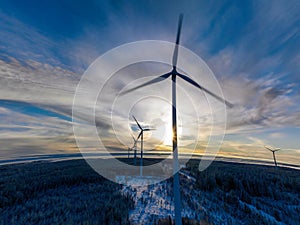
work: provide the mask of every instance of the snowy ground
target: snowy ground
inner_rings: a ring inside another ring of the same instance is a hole
[[[182,212],[182,217],[188,218],[192,220],[204,222],[203,224],[244,224],[245,222],[241,216],[236,216],[241,214],[243,209],[246,208],[255,216],[262,218],[270,224],[278,225],[283,224],[264,211],[254,206],[241,201],[240,200],[236,209],[230,208],[225,201],[220,200],[220,194],[201,191],[195,187],[196,180],[186,170],[180,172]],[[154,221],[161,218],[168,218],[170,215],[174,220],[174,208],[172,184],[172,180],[168,179],[154,185],[144,186],[123,186],[122,192],[126,195],[129,195],[133,198],[135,205],[133,210],[129,211],[129,219],[131,223],[135,225],[146,224],[154,224]]]
[[[170,180],[166,180],[159,183],[153,185],[145,186],[123,186],[122,190],[124,195],[128,194],[133,197],[135,204],[135,208],[129,212],[129,219],[132,224],[153,224],[154,221],[159,218],[166,218],[170,216],[174,219],[174,206],[173,197],[172,184]],[[193,219],[200,219],[200,215],[195,214],[198,212],[192,206],[192,209],[189,205],[195,206],[196,205],[199,210],[206,210],[202,207],[201,207],[198,201],[198,197],[194,198],[192,193],[194,192],[188,187],[195,182],[195,178],[191,177],[187,172],[183,173],[181,171],[181,181],[184,181],[185,185],[181,187],[182,195],[183,199],[189,198],[189,202],[183,201],[182,216]]]
[[[165,194],[169,191],[166,190],[167,183],[168,182],[164,181],[155,185],[145,186],[124,186],[123,191],[126,194],[130,194],[133,198],[135,203],[135,207],[129,214],[129,220],[134,224],[152,224],[155,219],[160,218],[164,218],[169,215],[174,216],[174,211],[173,202],[171,196]]]

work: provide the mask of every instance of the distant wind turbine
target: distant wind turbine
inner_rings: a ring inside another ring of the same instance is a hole
[[[143,172],[143,142],[144,132],[146,131],[150,131],[155,129],[145,128],[143,128],[138,122],[136,118],[133,116],[134,119],[140,130],[140,132],[138,136],[137,141],[140,137],[141,139],[141,151],[140,166],[140,176],[142,176]]]
[[[134,165],[136,165],[136,158],[137,146],[136,146],[138,139],[135,139],[133,135],[131,135],[133,139],[134,143],[132,148],[131,148],[134,152]]]
[[[125,94],[146,86],[160,82],[170,77],[171,77],[172,81],[172,121],[173,141],[172,139],[173,145],[173,169],[174,173],[173,182],[174,189],[175,209],[175,225],[182,225],[181,210],[180,192],[179,181],[179,173],[178,175],[179,168],[178,153],[177,142],[177,122],[176,99],[176,78],[178,77],[189,83],[199,89],[203,91],[212,96],[226,105],[232,107],[233,105],[229,102],[200,85],[198,83],[187,76],[182,74],[177,71],[177,66],[178,54],[180,38],[181,28],[182,26],[183,14],[180,14],[177,32],[176,42],[173,54],[172,63],[172,70],[169,72],[151,80],[143,84],[128,90],[122,92],[121,95]]]
[[[134,137],[132,136],[134,135],[131,135],[133,139],[134,142],[132,147],[128,147],[128,160],[130,157],[130,151],[134,150],[134,148],[136,145],[135,141],[136,143],[136,141]]]
[[[276,148],[274,149],[267,146],[265,146],[265,148],[272,152],[275,166],[277,167],[276,157],[275,156],[275,152],[281,150],[280,148]]]

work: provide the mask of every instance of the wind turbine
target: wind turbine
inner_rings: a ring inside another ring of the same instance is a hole
[[[275,156],[275,152],[280,150],[282,149],[278,148],[273,149],[267,146],[265,146],[265,148],[272,152],[275,166],[277,167],[276,157]]]
[[[134,119],[140,130],[140,132],[138,136],[137,141],[141,136],[141,151],[140,166],[140,176],[142,176],[143,168],[143,143],[144,131],[150,131],[155,129],[145,128],[143,128],[138,122],[136,118],[133,116]]]
[[[136,165],[136,157],[137,147],[136,146],[138,139],[135,139],[133,135],[131,135],[133,139],[134,143],[132,149],[134,152],[134,165]]]
[[[133,139],[134,142],[133,147],[128,147],[128,160],[130,157],[130,151],[134,150],[134,148],[136,145],[135,141],[136,143],[136,141],[134,137],[132,136],[134,135],[131,135]]]
[[[173,138],[172,142],[173,148],[173,170],[174,175],[173,179],[175,206],[175,225],[182,225],[181,212],[180,192],[179,181],[179,173],[178,175],[179,167],[178,155],[177,140],[177,122],[176,99],[176,78],[178,77],[189,83],[199,89],[212,96],[226,105],[232,107],[233,105],[229,102],[200,85],[196,82],[187,76],[182,74],[177,71],[177,66],[178,54],[180,38],[183,16],[183,14],[180,14],[179,19],[177,33],[176,41],[172,61],[172,70],[169,72],[151,80],[143,84],[138,86],[122,92],[121,95],[125,94],[146,86],[160,82],[170,77],[171,77],[172,81],[172,124]]]

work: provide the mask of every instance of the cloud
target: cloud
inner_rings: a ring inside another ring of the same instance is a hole
[[[228,119],[228,128],[237,131],[236,128],[240,130],[247,129],[252,126],[254,132],[259,127],[261,128],[289,126],[298,126],[298,122],[294,119],[298,117],[300,109],[298,105],[294,105],[298,101],[298,96],[292,95],[294,85],[287,87],[280,87],[277,83],[278,81],[274,75],[271,78],[267,76],[258,80],[242,77],[229,77],[222,80],[225,96],[236,104],[232,110],[229,110]]]
[[[270,138],[274,139],[278,138],[282,138],[286,136],[285,135],[284,133],[277,132],[273,132],[275,133],[271,133],[270,136],[269,134]]]
[[[0,157],[3,158],[19,157],[27,155],[38,154],[48,154],[56,152],[71,151],[77,151],[75,141],[72,132],[72,126],[71,122],[52,115],[47,115],[43,114],[37,115],[38,114],[31,115],[24,112],[18,112],[18,110],[12,110],[8,108],[3,108],[6,110],[1,110],[0,116],[1,120],[0,125],[0,143],[2,147],[0,153]]]
[[[227,132],[232,136],[242,134],[246,135],[260,133],[272,128],[279,128],[300,126],[299,89],[299,55],[298,51],[299,33],[297,26],[299,19],[299,1],[248,2],[244,4],[215,1],[211,2],[197,1],[186,4],[175,2],[171,7],[168,1],[163,1],[158,4],[150,1],[145,3],[148,7],[143,7],[139,4],[121,4],[117,6],[111,3],[101,4],[104,20],[96,23],[83,23],[79,33],[72,40],[70,35],[60,39],[45,35],[44,31],[1,12],[0,17],[1,36],[0,41],[0,95],[2,101],[7,101],[25,108],[32,107],[41,108],[44,112],[34,116],[19,109],[0,106],[0,117],[6,119],[1,124],[1,141],[9,149],[34,148],[39,144],[46,149],[55,149],[55,146],[64,146],[68,149],[75,148],[57,144],[73,142],[71,123],[65,117],[70,118],[72,113],[72,104],[76,86],[80,79],[80,75],[95,58],[106,51],[123,43],[145,39],[157,39],[174,41],[178,14],[182,10],[185,14],[182,39],[182,44],[190,48],[205,59],[218,78],[226,99],[234,103],[235,107],[228,110],[228,124]],[[99,132],[107,142],[114,146],[120,146],[119,140],[113,139],[113,132],[110,115],[112,111],[108,104],[117,92],[131,81],[140,77],[160,74],[166,68],[147,64],[123,69],[122,76],[117,75],[106,85],[104,94],[96,109],[96,123]],[[182,88],[188,91],[198,101],[197,106],[201,115],[199,119],[202,129],[192,128],[191,132],[181,136],[190,139],[200,130],[199,136],[203,142],[209,137],[212,120],[209,108],[205,102],[204,95],[179,82]],[[225,147],[234,155],[259,145],[253,139],[251,143],[243,142],[225,143]],[[154,118],[150,102],[147,106],[137,104],[134,112],[142,121],[150,123],[146,118]],[[82,103],[81,112],[77,119],[82,123],[91,124],[89,109],[93,104],[88,97]],[[128,130],[128,116],[121,110],[125,103],[115,110],[116,126],[123,130]],[[183,103],[181,107],[190,109],[182,116],[185,126],[192,127],[195,123],[192,108]],[[170,90],[161,86],[149,88],[149,90],[170,98]],[[187,97],[182,91],[179,96],[180,102],[185,102]],[[97,84],[89,83],[91,91],[97,89]],[[126,140],[131,141],[130,132],[125,132]],[[214,121],[216,125],[222,124],[216,117]],[[161,112],[161,117],[169,117],[166,113]],[[165,109],[157,106],[156,111]],[[9,144],[9,137],[15,140]],[[204,79],[201,84],[207,84]],[[19,144],[14,143],[19,138]],[[220,113],[216,104],[216,111]]]
[[[58,57],[54,55],[52,51],[58,50],[60,45],[55,42],[41,34],[33,27],[27,24],[25,24],[14,18],[6,15],[0,10],[0,25],[2,34],[0,38],[0,49],[2,53],[0,57],[11,57],[9,56],[17,57],[21,59],[26,59],[30,58],[34,60],[40,61],[47,62],[53,65],[63,65]]]
[[[79,75],[62,68],[36,62],[31,60],[22,62],[11,57],[11,62],[0,61],[1,81],[1,88],[0,92],[3,97],[3,101],[10,102],[15,106],[19,104],[23,107],[33,107],[40,108],[49,112],[58,113],[58,117],[71,117],[71,112],[75,88],[80,77]],[[247,78],[241,77],[227,77],[222,80],[225,95],[236,104],[235,108],[229,110],[228,132],[232,134],[244,132],[261,132],[258,130],[270,126],[270,122],[277,123],[276,126],[285,126],[294,123],[298,114],[294,114],[294,109],[290,114],[287,105],[292,106],[293,98],[290,94],[293,85],[290,85],[286,90],[278,88],[278,80],[276,76],[266,77],[256,80]],[[61,137],[72,138],[71,124],[66,122],[64,118],[60,121],[53,118],[53,115],[46,118],[43,112],[37,117],[27,115],[17,115],[10,112],[7,117],[12,121],[16,117],[21,119],[22,126],[14,127],[20,129],[25,127],[30,129],[22,132],[18,132],[19,138],[23,135],[41,140],[46,137],[44,140],[49,140],[47,135],[52,134],[50,136],[53,141],[61,141]],[[103,97],[104,103],[110,103],[110,99],[114,97],[113,93],[117,94],[119,89],[123,87],[129,80],[137,78],[140,73],[147,71],[151,76],[153,72],[148,65],[142,66],[133,66],[121,71],[120,72],[122,79],[121,85],[115,85],[113,78],[106,86]],[[114,134],[111,128],[109,114],[104,113],[110,108],[104,105],[97,105],[96,122],[99,134],[105,139],[107,144],[116,146],[120,146],[118,140],[114,139]],[[201,137],[205,139],[209,137],[210,125],[209,119],[205,119],[205,111],[202,110]],[[121,106],[115,113],[119,117],[114,119],[118,121],[117,126],[123,130],[128,129],[126,115],[122,114]],[[88,109],[88,96],[82,103],[82,111],[79,119],[82,121],[90,121],[90,117]],[[150,113],[152,108],[150,102],[138,109],[136,113],[143,119],[149,117],[144,112],[145,106]],[[16,132],[7,132],[3,137],[11,137],[16,136]],[[93,83],[90,83],[91,90],[97,90]],[[194,124],[194,119],[187,124]],[[29,146],[29,144],[23,142],[24,146]],[[66,123],[65,126],[55,126]],[[7,107],[3,109],[2,111],[7,110]],[[127,139],[130,141],[130,134]],[[145,66],[150,68],[145,70]],[[43,135],[44,130],[47,134]],[[185,144],[189,145],[190,141]],[[185,102],[182,98],[181,102]],[[56,146],[60,146],[58,142]],[[22,111],[18,110],[22,114]]]

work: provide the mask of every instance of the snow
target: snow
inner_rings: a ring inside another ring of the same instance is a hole
[[[261,215],[269,220],[270,223],[278,225],[282,225],[285,223],[278,222],[272,215],[268,214],[265,212],[261,210],[259,210],[254,206],[250,204],[243,202],[239,200],[239,201],[241,205],[245,205],[252,211],[256,212],[256,213]]]
[[[140,185],[148,183],[142,177],[137,177],[132,184],[136,185],[123,186],[122,191],[124,195],[129,195],[133,197],[135,205],[134,209],[129,212],[129,219],[132,224],[153,224],[154,221],[159,218],[166,218],[170,216],[174,219],[174,208],[173,195],[172,184],[170,180],[165,180],[159,183],[152,185]],[[190,195],[191,189],[186,187],[195,182],[195,178],[190,175],[186,172],[180,172],[181,176],[181,181],[184,176],[185,178],[185,188],[180,188],[183,195],[182,198],[187,198],[184,196],[191,196],[190,200],[194,202],[199,210],[205,211],[206,209],[201,206],[199,202],[197,197]],[[193,219],[200,219],[199,215],[197,216],[194,209],[190,208],[183,200],[182,216]],[[120,176],[119,179],[123,179]],[[152,176],[151,179],[155,179]]]
[[[170,215],[174,218],[174,209],[172,200],[170,196],[165,195],[166,191],[166,181],[153,185],[145,186],[147,185],[141,186],[123,186],[123,194],[129,194],[134,197],[135,208],[129,212],[129,220],[134,224],[152,224],[155,219],[160,218],[164,218]]]

